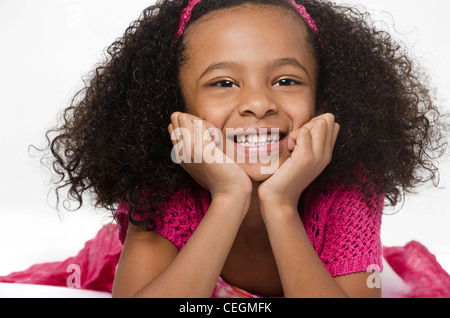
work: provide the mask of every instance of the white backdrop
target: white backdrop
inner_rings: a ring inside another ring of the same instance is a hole
[[[154,0],[71,0],[67,1],[49,0],[0,0],[0,123],[0,275],[26,268],[34,263],[61,260],[77,253],[83,246],[85,241],[93,237],[103,224],[111,222],[106,212],[86,207],[77,212],[63,212],[59,214],[53,207],[53,197],[47,195],[51,188],[49,170],[40,166],[39,157],[30,156],[28,149],[29,144],[44,145],[44,132],[54,125],[60,113],[69,103],[72,96],[81,86],[81,79],[103,56],[104,49],[118,37],[122,35],[125,28]],[[419,62],[428,69],[442,101],[450,101],[450,62],[448,58],[450,21],[448,14],[450,3],[439,0],[420,1],[416,0],[352,0],[354,4],[362,4],[370,10],[376,20],[384,21],[395,32],[393,36],[405,42]],[[427,246],[438,258],[446,269],[450,272],[450,208],[450,161],[441,163],[441,191],[428,186],[420,189],[419,194],[407,197],[406,203],[398,214],[384,217],[382,239],[385,245],[402,245],[411,240],[418,240]],[[450,111],[450,107],[447,102],[446,111]]]

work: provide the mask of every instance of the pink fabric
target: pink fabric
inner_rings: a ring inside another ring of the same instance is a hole
[[[324,50],[324,44],[319,34],[319,30],[314,19],[310,16],[305,7],[302,5],[297,4],[295,0],[291,0],[290,2],[291,4],[296,10],[300,15],[310,29],[318,36],[318,40],[321,46],[322,50]]]
[[[383,198],[375,196],[368,198],[363,195],[359,189],[348,189],[344,187],[335,187],[324,193],[311,192],[306,198],[302,220],[309,238],[324,265],[332,276],[339,276],[357,272],[366,271],[372,265],[376,265],[382,270],[382,248],[380,235]],[[180,251],[196,228],[209,208],[209,195],[206,191],[188,189],[174,194],[169,203],[161,208],[166,212],[164,218],[156,221],[156,227],[155,231],[173,243]],[[121,203],[116,214],[119,224],[119,237],[122,242],[125,238],[129,220],[128,207],[127,203]],[[132,213],[132,217],[138,220],[142,220],[142,216]]]
[[[377,265],[382,271],[382,246],[380,236],[383,204],[385,198],[374,196],[368,198],[358,189],[348,189],[344,187],[336,187],[323,194],[322,193],[309,195],[306,200],[305,210],[302,219],[308,235],[322,262],[333,277],[367,270],[372,265]]]
[[[111,292],[116,268],[122,249],[122,245],[117,238],[117,233],[115,224],[110,226],[102,228],[95,237],[87,242],[82,250],[75,256],[67,259],[61,262],[55,262],[36,264],[26,270],[12,273],[6,276],[0,277],[0,282],[7,283],[16,283],[46,285],[66,287],[71,284],[79,282],[82,289],[86,289]],[[76,273],[73,264],[79,268],[79,278],[69,277]]]
[[[317,26],[314,20],[309,14],[304,6],[296,3],[295,0],[291,0],[290,2],[292,6],[293,6],[303,19],[311,30],[317,35],[318,35],[319,31]]]
[[[39,264],[34,265],[25,271],[15,272],[0,278],[0,282],[9,283],[20,283],[59,286],[66,286],[71,272],[67,269],[73,264],[80,266],[80,280],[81,288],[94,290],[111,292],[116,268],[122,247],[115,225],[111,225],[100,230],[94,239],[87,242],[84,247],[75,257],[71,257],[64,261]],[[402,247],[384,247],[384,256],[388,263],[410,288],[409,294],[402,294],[397,297],[427,297],[434,298],[439,297],[446,298],[450,297],[450,276],[439,264],[434,256],[420,243],[413,241]],[[261,298],[244,290],[230,285],[220,277],[212,297],[221,298]]]
[[[219,278],[212,296],[212,298],[262,298],[264,297],[257,296],[237,287],[231,285],[226,282],[220,277]]]
[[[427,248],[418,242],[412,241],[407,244],[403,247],[384,247],[384,257],[388,260],[389,264],[393,269],[403,280],[410,288],[410,293],[405,297],[412,298],[446,298],[450,297],[450,276],[437,261],[435,256],[429,252]]]
[[[181,16],[179,29],[177,33],[177,39],[179,39],[183,33],[186,26],[190,19],[192,12],[193,9],[198,2],[200,2],[200,0],[190,0],[187,7],[184,9],[183,10]]]
[[[155,231],[163,236],[173,243],[179,250],[181,250],[203,218],[209,207],[210,201],[209,193],[203,190],[195,189],[185,189],[187,190],[177,192],[173,194],[168,202],[161,206],[161,210],[165,211],[165,216],[155,220],[156,224]],[[116,215],[119,226],[119,240],[123,243],[126,236],[129,220],[129,205],[125,202],[120,202]],[[145,218],[140,214],[132,213],[132,217],[137,221],[141,221]]]

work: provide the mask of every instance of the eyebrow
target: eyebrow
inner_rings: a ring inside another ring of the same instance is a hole
[[[290,65],[301,69],[308,75],[309,78],[309,74],[307,70],[297,59],[293,58],[283,58],[272,61],[269,65],[270,68],[276,68],[281,67],[286,65]]]
[[[282,59],[277,59],[269,63],[268,66],[270,68],[276,68],[284,66],[289,65],[302,69],[308,76],[309,78],[309,74],[307,70],[297,59],[293,58],[280,58]],[[214,63],[207,67],[207,69],[201,74],[200,78],[201,78],[211,72],[218,69],[239,69],[241,65],[237,63],[232,61],[224,61],[222,62]]]
[[[201,78],[211,72],[218,69],[228,69],[226,68],[233,69],[237,69],[239,68],[239,64],[236,63],[231,61],[223,61],[225,62],[214,63],[209,66],[208,67],[201,75],[200,78]]]

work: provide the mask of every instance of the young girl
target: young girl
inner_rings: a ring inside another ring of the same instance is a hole
[[[220,297],[224,296],[307,297],[379,297],[382,290],[372,283],[373,269],[382,270],[381,219],[384,204],[396,205],[404,193],[412,190],[418,183],[435,180],[437,171],[432,159],[443,151],[440,117],[426,84],[400,46],[387,33],[375,30],[365,14],[324,1],[304,0],[163,0],[152,6],[107,50],[111,57],[104,66],[98,67],[90,83],[65,112],[64,123],[50,145],[55,158],[54,167],[72,196],[82,204],[85,191],[93,192],[97,205],[111,209],[117,219],[123,248],[114,282],[113,295],[117,297]]]

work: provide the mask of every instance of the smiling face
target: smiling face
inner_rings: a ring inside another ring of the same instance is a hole
[[[186,59],[180,70],[181,87],[186,103],[187,112],[211,123],[223,132],[225,146],[234,148],[234,158],[254,181],[263,181],[269,176],[261,170],[261,166],[267,166],[274,163],[248,160],[252,153],[266,153],[279,160],[275,166],[281,166],[290,155],[286,137],[295,129],[299,128],[312,119],[315,113],[317,78],[317,64],[307,40],[307,30],[300,17],[284,8],[269,6],[258,6],[246,5],[235,8],[216,11],[197,21],[185,31]],[[245,162],[236,159],[241,155],[245,156]],[[227,138],[227,130],[236,132]]]

